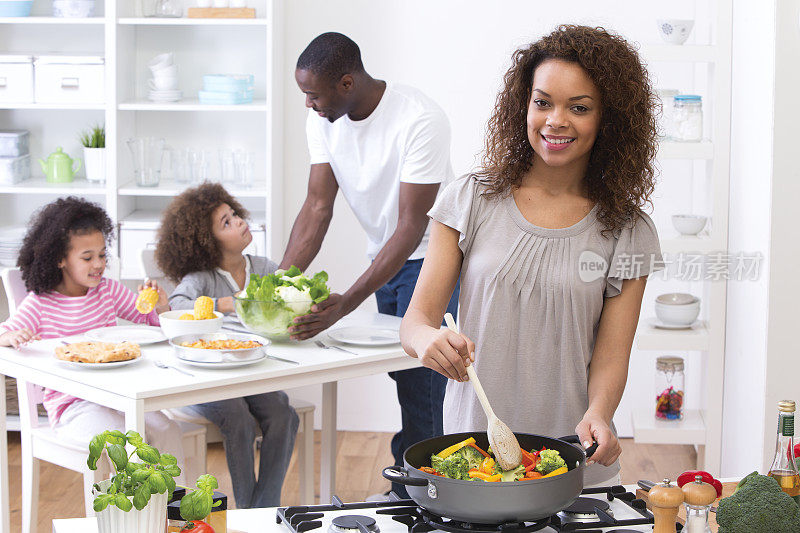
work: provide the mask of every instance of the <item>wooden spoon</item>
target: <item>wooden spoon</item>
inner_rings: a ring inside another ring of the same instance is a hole
[[[494,453],[496,461],[503,470],[512,470],[518,467],[522,461],[521,447],[514,434],[507,425],[498,419],[491,407],[473,366],[469,363],[466,368],[469,379],[483,408],[488,420],[487,434],[489,443]],[[446,313],[444,317],[448,328],[454,332],[459,333],[453,317],[450,313]]]

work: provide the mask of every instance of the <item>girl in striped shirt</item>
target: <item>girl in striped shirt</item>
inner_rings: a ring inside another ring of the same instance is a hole
[[[101,206],[75,197],[57,199],[41,209],[32,220],[20,251],[18,261],[26,288],[30,291],[13,316],[0,325],[0,345],[17,348],[31,341],[82,334],[91,329],[116,325],[118,317],[134,322],[159,325],[158,314],[170,309],[165,291],[152,282],[146,282],[159,292],[159,300],[154,310],[146,316],[135,310],[136,294],[117,281],[102,277],[107,263],[106,246],[113,234],[113,224]],[[125,430],[124,415],[118,411],[46,388],[43,402],[51,425],[62,438],[87,444],[93,436],[106,430]],[[149,442],[161,451],[173,454],[182,465],[184,457],[179,426],[160,412],[150,412],[145,415],[146,430]]]

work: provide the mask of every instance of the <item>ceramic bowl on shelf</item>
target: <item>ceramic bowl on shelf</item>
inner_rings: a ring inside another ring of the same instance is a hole
[[[186,313],[191,313],[191,310],[183,309],[185,310],[172,310],[160,314],[159,317],[161,328],[165,335],[170,339],[184,335],[198,335],[215,333],[219,331],[223,324],[223,314],[214,310],[215,318],[203,320],[180,320],[179,317]]]
[[[61,18],[86,18],[94,16],[95,6],[95,0],[53,0],[53,16]]]
[[[680,45],[686,42],[690,34],[694,24],[694,20],[684,19],[661,19],[657,20],[660,37],[666,42],[672,44]]]
[[[686,236],[696,235],[702,231],[706,225],[708,218],[704,216],[698,215],[680,214],[671,216],[673,227],[682,235],[688,235]]]
[[[655,312],[657,317],[662,323],[672,326],[691,326],[699,315],[700,309],[700,299],[691,294],[681,293],[667,293],[657,296],[655,304]]]
[[[0,0],[0,17],[26,17],[30,15],[31,9],[33,4],[33,0]]]

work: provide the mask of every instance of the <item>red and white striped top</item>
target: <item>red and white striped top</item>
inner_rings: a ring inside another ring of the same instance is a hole
[[[39,295],[31,292],[24,299],[13,316],[1,324],[0,328],[12,331],[26,328],[46,339],[80,334],[95,328],[117,325],[117,317],[133,322],[159,325],[158,314],[155,310],[147,315],[140,314],[135,308],[136,294],[118,281],[103,278],[98,286],[88,290],[85,296],[72,297],[63,295],[54,291]],[[51,426],[56,424],[64,410],[78,398],[53,390],[45,389],[43,401]]]

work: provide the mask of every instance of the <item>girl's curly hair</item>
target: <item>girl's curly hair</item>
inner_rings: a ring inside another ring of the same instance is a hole
[[[54,290],[62,280],[62,272],[57,264],[68,255],[71,236],[88,234],[97,231],[102,233],[106,242],[110,242],[113,237],[114,225],[104,209],[99,205],[80,198],[70,196],[66,198],[61,198],[43,207],[33,215],[19,253],[17,263],[27,290],[37,294],[41,294]]]
[[[518,49],[512,56],[512,65],[504,76],[504,87],[498,95],[494,111],[488,122],[482,168],[473,175],[488,184],[488,196],[502,195],[521,185],[524,174],[531,168],[534,152],[527,135],[527,113],[535,70],[544,60],[555,59],[576,63],[584,69],[601,94],[602,114],[600,130],[592,150],[586,178],[589,198],[599,204],[598,218],[605,227],[603,233],[616,232],[627,223],[635,221],[638,209],[649,203],[655,184],[654,160],[657,148],[657,117],[655,111],[659,106],[646,70],[634,48],[624,39],[601,28],[571,25],[561,25],[553,32],[525,48]]]
[[[221,259],[221,253],[217,242],[213,235],[211,214],[221,205],[226,204],[231,207],[235,214],[244,219],[250,218],[248,211],[220,184],[206,182],[197,187],[186,190],[174,199],[164,212],[158,234],[158,242],[155,254],[155,258],[159,267],[167,277],[178,283],[185,275],[193,272],[210,270],[218,266]]]

